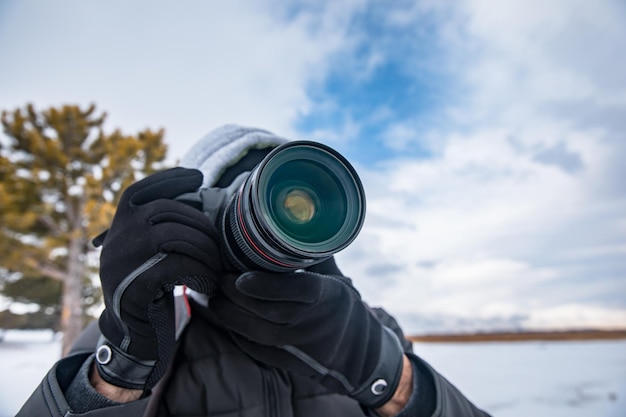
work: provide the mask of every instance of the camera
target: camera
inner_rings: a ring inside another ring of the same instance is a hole
[[[257,165],[250,171],[242,173],[226,188],[211,187],[201,188],[195,193],[183,194],[176,199],[201,209],[218,228],[224,259],[229,268],[237,271],[262,270],[278,272],[287,272],[305,268],[324,261],[347,246],[356,238],[363,224],[365,215],[365,196],[362,184],[352,165],[340,153],[325,145],[311,141],[291,141],[275,148]]]

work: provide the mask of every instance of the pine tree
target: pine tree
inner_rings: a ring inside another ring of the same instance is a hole
[[[84,110],[75,105],[67,105],[38,112],[33,105],[27,105],[25,110],[3,111],[1,119],[6,137],[0,143],[0,269],[5,275],[22,280],[52,279],[62,283],[60,324],[63,332],[63,353],[65,354],[84,326],[85,292],[94,270],[93,253],[96,249],[91,245],[90,240],[109,226],[122,190],[140,178],[162,168],[167,149],[163,142],[164,130],[145,130],[135,135],[125,135],[119,129],[107,134],[103,130],[106,113],[96,115],[95,104]]]

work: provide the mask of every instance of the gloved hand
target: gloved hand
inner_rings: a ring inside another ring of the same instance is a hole
[[[333,392],[351,396],[366,407],[377,408],[391,399],[399,383],[402,368],[403,354],[399,341],[393,332],[382,325],[363,302],[348,278],[337,275],[326,275],[308,271],[280,274],[252,271],[239,276],[233,275],[223,277],[220,283],[223,294],[214,297],[209,306],[215,321],[230,330],[232,337],[241,349],[255,359],[269,365],[306,375],[316,380]]]
[[[202,184],[202,173],[195,169],[175,168],[154,174],[132,185],[123,193],[110,229],[93,240],[96,246],[102,244],[100,275],[106,308],[100,317],[99,326],[105,339],[98,348],[96,356],[97,369],[101,377],[111,384],[125,388],[146,390],[152,388],[164,373],[173,354],[175,342],[175,319],[173,289],[175,285],[185,285],[201,293],[210,294],[216,290],[216,276],[222,268],[216,230],[201,211],[172,199],[178,195],[196,190]]]

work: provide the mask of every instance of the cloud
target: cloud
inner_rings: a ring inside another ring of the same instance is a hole
[[[532,120],[553,106],[558,108],[569,103],[587,102],[590,110],[596,106],[623,106],[626,94],[622,70],[626,65],[626,59],[614,52],[626,35],[623,23],[624,10],[621,2],[609,0],[591,3],[583,1],[554,1],[547,7],[533,7],[526,2],[520,1],[494,4],[487,1],[478,0],[465,2],[465,30],[468,38],[479,46],[475,56],[467,58],[470,65],[463,75],[472,91],[475,112],[470,117],[487,116],[493,120],[511,123]],[[568,123],[589,110],[577,109],[582,111],[563,115]]]
[[[355,163],[365,185],[368,199],[367,223],[357,241],[338,256],[343,270],[354,279],[365,299],[398,313],[407,329],[544,326],[561,323],[622,322],[625,300],[626,173],[624,136],[626,101],[626,55],[620,54],[626,34],[623,5],[617,0],[560,0],[538,4],[521,0],[440,2],[432,0],[387,4],[363,0],[324,3],[304,0],[287,4],[265,1],[238,0],[226,3],[192,2],[183,6],[157,1],[117,5],[72,1],[56,4],[13,3],[0,13],[0,59],[3,63],[0,108],[10,109],[32,101],[39,107],[69,102],[85,104],[95,100],[101,109],[109,111],[109,126],[129,131],[164,126],[174,160],[209,129],[228,122],[260,126],[286,136],[316,139],[334,146]]]
[[[583,169],[584,168],[580,154],[568,150],[565,144],[561,142],[558,144],[537,153],[534,157],[535,161],[549,165],[554,165],[570,173],[574,173]]]
[[[457,80],[458,93],[435,106],[425,122],[421,112],[407,117],[389,117],[380,137],[395,154],[360,169],[368,194],[368,222],[353,251],[340,256],[366,278],[365,295],[375,303],[394,305],[408,328],[433,330],[435,323],[444,328],[596,326],[626,326],[626,263],[623,256],[626,208],[623,157],[626,153],[622,120],[626,83],[622,75],[626,60],[612,52],[618,50],[626,34],[623,23],[624,9],[616,2],[553,2],[547,7],[534,7],[523,1],[505,2],[467,1],[460,3],[422,3],[403,15],[391,13],[389,21],[407,28],[423,24],[426,17],[437,21],[433,35],[441,49],[436,61]],[[377,284],[376,265],[393,265],[392,272]],[[431,58],[408,46],[403,53],[417,52],[414,61]],[[425,150],[416,158],[413,148]]]
[[[592,328],[615,329],[623,329],[626,322],[626,310],[618,310],[596,305],[570,303],[536,311],[531,311],[529,316],[525,321],[525,326],[540,329],[569,328]]]
[[[85,105],[93,101],[109,112],[108,127],[131,131],[151,127],[165,127],[172,159],[179,158],[191,145],[209,130],[228,122],[259,126],[287,135],[296,135],[291,122],[309,107],[308,85],[327,74],[328,58],[344,44],[345,20],[352,9],[347,6],[343,12],[330,6],[323,13],[313,10],[289,14],[285,8],[272,3],[239,0],[225,3],[191,2],[181,6],[159,1],[142,1],[123,6],[106,2],[88,3],[71,1],[61,4],[17,5],[7,8],[0,34],[0,59],[3,63],[1,109],[11,109],[31,101],[40,107],[69,102]]]
[[[615,147],[603,132],[559,130],[559,141],[542,142],[521,130],[493,129],[483,127],[470,134],[458,133],[441,137],[445,144],[435,156],[427,159],[397,158],[381,163],[374,169],[360,168],[368,195],[368,221],[356,244],[361,252],[347,253],[345,260],[350,266],[361,265],[359,271],[369,282],[365,295],[376,304],[391,305],[405,318],[407,327],[418,331],[438,320],[442,330],[447,326],[470,328],[534,327],[565,326],[616,326],[623,319],[626,308],[624,245],[626,201],[613,187],[604,187],[613,174],[611,167]],[[396,265],[383,280],[371,272],[377,265]]]

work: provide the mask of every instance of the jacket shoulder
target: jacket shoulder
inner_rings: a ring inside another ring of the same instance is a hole
[[[76,414],[72,412],[66,400],[64,392],[70,384],[84,362],[90,356],[89,352],[70,355],[60,360],[54,365],[17,414],[16,417],[71,417],[75,416],[96,417],[117,417],[127,415],[142,415],[146,405],[146,399],[95,410],[81,414]]]
[[[69,407],[63,393],[63,387],[70,383],[72,379],[84,361],[90,355],[86,354],[79,354],[66,357],[55,364],[26,402],[15,417],[28,416],[52,416],[57,417],[65,416],[69,411]]]
[[[458,416],[471,417],[490,417],[488,413],[478,408],[466,397],[450,382],[436,371],[427,363],[416,355],[410,354],[409,357],[417,366],[420,372],[428,375],[434,386],[435,406],[435,410],[432,417],[454,417]]]

